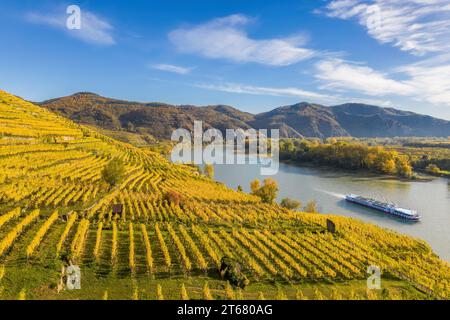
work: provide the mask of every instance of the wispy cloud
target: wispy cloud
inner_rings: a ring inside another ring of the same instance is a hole
[[[407,95],[413,93],[413,88],[407,84],[390,78],[386,75],[371,68],[363,65],[351,64],[338,59],[321,61],[316,64],[317,73],[316,74],[316,78],[322,81],[327,89],[349,89],[363,93],[372,96],[381,96],[391,94]]]
[[[186,75],[184,74],[189,74],[193,69],[194,68],[188,67],[183,67],[175,65],[169,64],[154,64],[149,66],[150,68],[163,71],[179,74]]]
[[[351,97],[339,94],[331,95],[324,93],[314,92],[292,87],[280,88],[255,86],[244,84],[232,83],[210,84],[198,83],[191,86],[208,90],[212,90],[232,93],[264,96],[287,97],[295,98],[299,101],[306,101],[314,103],[320,103],[328,105],[333,105],[350,102],[377,105],[387,107],[392,106],[392,102],[387,99],[381,99],[354,97],[356,96]]]
[[[334,17],[342,19],[356,19],[363,26],[367,29],[368,34],[382,43],[390,43],[404,51],[410,52],[417,55],[423,55],[430,52],[447,52],[450,48],[450,4],[448,0],[332,0],[322,12],[330,17]]]
[[[265,87],[234,83],[222,83],[220,84],[195,84],[194,86],[199,88],[233,93],[239,93],[257,95],[279,96],[282,97],[295,97],[300,99],[304,99],[312,101],[334,101],[338,98],[333,96],[310,91],[304,90],[297,88],[291,87],[283,88]]]
[[[316,53],[312,50],[300,47],[305,43],[304,37],[296,36],[287,38],[267,39],[251,39],[244,28],[253,20],[245,15],[232,15],[212,20],[200,25],[180,28],[169,33],[169,38],[179,51],[185,53],[197,54],[208,58],[225,59],[238,62],[253,62],[265,65],[278,66],[285,66],[290,65],[311,57]]]
[[[445,58],[439,59],[435,58],[430,61],[407,65],[397,68],[393,73],[400,75],[402,80],[393,79],[393,74],[382,73],[364,65],[354,64],[340,60],[329,60],[321,61],[316,64],[316,78],[322,82],[322,89],[328,89],[349,92],[355,92],[362,93],[369,96],[376,97],[392,96],[409,97],[419,101],[425,101],[433,104],[450,106],[450,61],[444,64]]]
[[[47,14],[32,12],[26,14],[26,20],[31,23],[46,25],[64,31],[69,35],[88,43],[100,45],[113,45],[116,43],[113,35],[113,26],[107,21],[91,12],[82,9],[81,14],[81,29],[68,30],[66,26],[67,15],[63,14],[57,14],[51,13]]]
[[[409,78],[406,82],[409,86],[413,87],[415,94],[434,104],[437,104],[450,106],[450,60],[448,63],[431,65],[422,62],[420,63],[409,65],[398,68],[398,71],[406,74]]]

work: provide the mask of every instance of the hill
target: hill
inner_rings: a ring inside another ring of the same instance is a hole
[[[315,104],[301,103],[296,105],[281,107],[273,110],[269,112],[258,114],[253,121],[249,122],[250,125],[258,129],[263,128],[283,128],[280,134],[284,133],[284,137],[297,137],[301,136],[310,137],[321,137],[319,138],[334,136],[348,136],[349,134],[338,122],[335,118],[332,109]]]
[[[435,256],[427,243],[345,217],[287,211],[276,204],[266,204],[254,196],[232,190],[201,175],[190,166],[171,164],[158,154],[140,149],[112,139],[0,90],[0,294],[2,299],[179,299],[181,294],[192,299],[214,298],[229,299],[285,298],[293,299],[305,297],[316,299],[402,298],[407,299],[450,298],[450,266]],[[221,259],[226,256],[235,259],[250,282],[244,289],[229,287],[220,274]],[[68,267],[69,263],[79,266],[81,271],[81,290],[61,290],[62,267]],[[125,173],[115,186],[109,186],[102,177],[102,171],[114,159],[122,159]],[[383,269],[383,291],[366,291],[367,268],[372,264]],[[327,232],[327,219],[335,223],[337,233]],[[117,210],[115,204],[123,204],[123,210]]]
[[[93,125],[108,130],[125,131],[149,135],[161,139],[169,139],[173,130],[180,128],[186,128],[192,130],[194,120],[203,120],[205,128],[217,128],[221,130],[228,128],[250,128],[245,122],[253,117],[249,114],[244,113],[227,106],[211,106],[207,107],[183,106],[176,106],[159,103],[139,103],[106,98],[90,93],[78,93],[71,96],[45,101],[41,105],[79,123]]]
[[[295,136],[295,133],[308,137],[316,137],[320,138],[345,136],[362,137],[394,137],[415,136],[419,137],[434,136],[447,137],[450,133],[450,122],[432,117],[411,112],[362,104],[352,103],[328,107],[316,104],[302,103],[275,109],[269,112],[256,115],[253,121],[247,123],[255,128],[274,127],[289,127],[293,134],[285,134],[286,137]]]
[[[450,122],[432,117],[411,112],[362,104],[346,104],[329,107],[305,102],[277,108],[271,111],[254,115],[240,111],[232,107],[223,105],[199,107],[186,105],[178,106],[160,103],[142,103],[119,100],[102,97],[91,93],[79,93],[69,96],[45,101],[39,104],[79,123],[93,125],[103,129],[141,134],[145,136],[144,140],[152,141],[152,137],[160,139],[169,139],[173,130],[179,128],[192,129],[193,120],[202,120],[205,128],[217,128],[221,130],[242,128],[269,129],[280,129],[281,137],[315,137],[320,138],[346,136],[360,137],[433,136],[450,136]]]

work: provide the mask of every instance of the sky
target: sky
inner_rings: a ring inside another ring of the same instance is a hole
[[[251,113],[265,112],[276,107],[305,101],[327,105],[357,102],[412,111],[450,120],[450,0],[244,0],[178,0],[133,0],[58,1],[54,0],[2,0],[0,4],[0,88],[32,101],[41,101],[82,91],[94,92],[104,96],[135,101],[201,105],[226,104]]]

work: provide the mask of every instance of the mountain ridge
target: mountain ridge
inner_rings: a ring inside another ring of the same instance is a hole
[[[291,138],[302,137],[324,138],[338,136],[369,137],[423,136],[450,136],[450,121],[416,113],[392,108],[385,108],[373,105],[354,103],[349,103],[332,106],[325,106],[320,104],[304,102],[282,106],[266,112],[255,114],[245,112],[231,106],[221,104],[217,105],[198,106],[192,105],[175,105],[159,102],[141,102],[122,100],[104,97],[91,92],[80,92],[72,95],[48,100],[36,103],[44,107],[82,124],[94,125],[107,130],[120,130],[150,135],[159,139],[169,139],[173,130],[181,127],[192,131],[194,120],[202,120],[204,129],[216,128],[224,132],[227,129],[280,129],[280,137],[287,137]]]

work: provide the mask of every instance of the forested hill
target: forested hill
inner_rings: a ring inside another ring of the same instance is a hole
[[[254,115],[240,111],[230,106],[220,105],[199,107],[188,105],[177,106],[161,103],[141,103],[107,98],[91,93],[78,93],[70,96],[44,101],[40,105],[82,124],[93,125],[106,130],[123,131],[147,135],[162,139],[168,139],[175,128],[186,128],[191,129],[194,120],[202,120],[205,128],[231,129],[242,128],[268,129],[275,128],[280,129],[281,137],[317,137],[322,138],[334,136],[374,137],[417,136],[450,136],[450,122],[428,116],[390,108],[383,108],[369,105],[352,103],[329,107],[317,104],[307,103],[301,103],[277,108],[271,111]]]
[[[141,103],[105,98],[92,93],[79,93],[66,97],[45,101],[39,104],[79,123],[92,125],[109,130],[122,130],[150,135],[160,139],[169,139],[173,130],[180,128],[186,128],[192,130],[194,120],[203,120],[203,125],[205,129],[213,127],[222,130],[229,128],[240,128],[247,129],[251,127],[246,123],[254,117],[250,114],[242,112],[231,107],[218,105],[205,107],[185,106],[177,106],[161,103]]]

